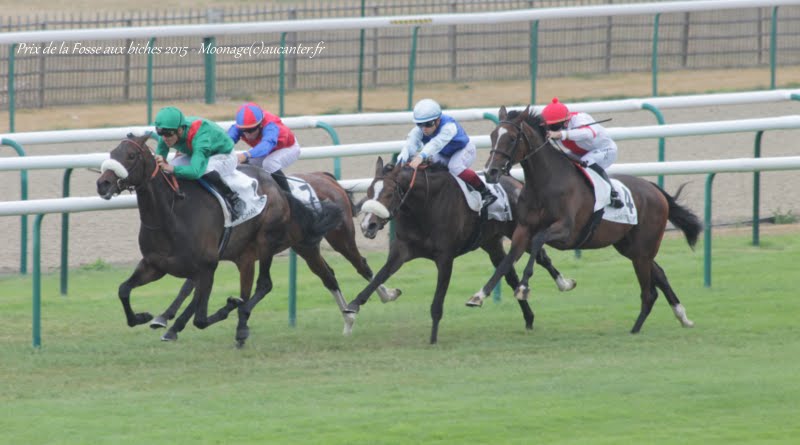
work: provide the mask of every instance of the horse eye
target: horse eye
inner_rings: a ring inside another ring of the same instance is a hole
[[[136,154],[131,152],[132,153],[129,153],[127,157],[129,161],[130,160],[134,160],[136,156]]]

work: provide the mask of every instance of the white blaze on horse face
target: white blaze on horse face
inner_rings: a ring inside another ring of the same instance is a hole
[[[380,196],[381,192],[383,188],[383,180],[377,180],[373,186],[374,193],[373,195],[373,199],[375,199]]]
[[[115,173],[118,178],[123,179],[127,178],[128,174],[127,169],[119,162],[113,159],[106,159],[101,165],[101,174],[107,170],[111,170]]]

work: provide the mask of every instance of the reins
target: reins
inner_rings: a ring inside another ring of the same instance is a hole
[[[158,164],[156,161],[154,171],[150,174],[150,178],[153,178],[160,172],[165,181],[168,185],[179,197],[183,197],[183,194],[180,190],[179,185],[175,176],[173,175],[168,175],[166,172],[159,168]],[[148,153],[152,156],[154,156],[154,154],[149,148],[144,146],[134,139],[128,138],[126,140],[136,146],[139,151],[143,154]]]
[[[494,149],[490,150],[490,154],[494,155],[496,153],[502,154],[506,159],[506,163],[502,169],[505,174],[509,174],[517,148],[521,139],[522,138],[517,137],[513,146],[510,154]],[[529,149],[533,146],[520,125],[512,121],[507,120],[499,121],[499,124],[508,124],[515,128],[525,141]],[[533,149],[518,162],[521,163],[536,154],[540,150],[550,143],[550,139],[546,139],[542,144]]]

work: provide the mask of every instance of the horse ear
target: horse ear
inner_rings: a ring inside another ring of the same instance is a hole
[[[530,125],[523,119],[521,122],[521,128],[524,133],[530,138],[538,138],[539,136],[535,129]],[[527,108],[526,111],[527,113]]]
[[[529,116],[530,114],[530,106],[529,104],[521,114],[521,118],[524,122]]]
[[[379,156],[376,163],[375,176],[376,177],[380,176],[381,173],[383,169],[383,165],[384,165],[382,157]]]
[[[498,112],[498,116],[501,121],[506,120],[507,115],[507,111],[505,105],[501,106]]]

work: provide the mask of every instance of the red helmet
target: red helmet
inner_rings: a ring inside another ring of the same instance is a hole
[[[551,103],[543,108],[541,115],[547,125],[563,122],[569,118],[569,111],[566,105],[559,102],[557,97],[554,97]]]
[[[241,129],[246,129],[255,127],[261,124],[264,118],[264,114],[261,108],[253,102],[242,105],[237,111],[236,116],[236,126]]]

